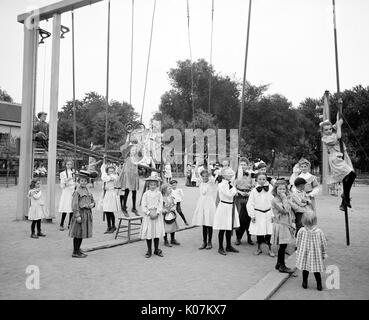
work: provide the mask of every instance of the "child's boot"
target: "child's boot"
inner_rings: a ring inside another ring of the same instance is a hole
[[[169,243],[167,238],[165,236],[164,241],[164,246],[171,247],[173,246]]]
[[[308,285],[308,278],[309,272],[305,270],[303,270],[302,275],[303,275],[303,279],[302,286],[304,289],[307,289]]]
[[[322,285],[321,274],[318,272],[314,273],[314,274],[317,284],[317,289],[318,291],[322,291],[323,287],[322,289]]]
[[[212,249],[212,243],[213,242],[209,241],[206,246],[207,251],[208,250]]]
[[[199,247],[199,250],[202,250],[206,248],[207,246],[206,242],[202,242],[204,243]]]
[[[34,233],[32,233],[31,236],[31,238],[38,239],[38,236]]]

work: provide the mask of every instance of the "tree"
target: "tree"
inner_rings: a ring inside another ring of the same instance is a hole
[[[12,97],[4,90],[0,87],[0,101],[3,101],[13,103],[14,101]]]
[[[86,94],[82,101],[76,99],[76,119],[77,145],[85,147],[89,147],[91,142],[97,145],[105,145],[105,107],[106,105],[105,98],[95,92],[91,92]],[[138,124],[138,115],[134,110],[132,106],[125,102],[110,101],[108,111],[108,148],[118,150],[120,145],[124,144],[126,136],[125,126],[130,122]],[[68,100],[58,115],[58,139],[68,142],[73,143],[73,102]]]

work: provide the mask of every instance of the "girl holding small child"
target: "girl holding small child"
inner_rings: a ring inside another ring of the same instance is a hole
[[[39,237],[45,237],[46,235],[41,232],[41,219],[48,217],[47,211],[46,210],[45,203],[41,189],[41,181],[36,178],[31,180],[29,194],[28,192],[28,197],[31,201],[31,203],[28,214],[28,220],[32,221],[31,228],[31,238],[37,239]],[[35,227],[37,224],[37,235],[35,232]]]

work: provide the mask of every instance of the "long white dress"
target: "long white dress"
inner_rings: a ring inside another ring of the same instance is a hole
[[[218,230],[231,230],[240,226],[239,219],[239,215],[236,208],[233,204],[233,198],[237,193],[237,189],[233,186],[229,189],[229,182],[224,179],[218,186],[219,203],[216,210],[214,218],[213,229]]]
[[[269,191],[261,190],[263,191],[259,192],[257,190],[258,184],[250,193],[249,198],[247,204],[247,211],[250,217],[251,218],[255,218],[255,222],[250,222],[249,230],[250,234],[255,235],[271,235],[273,230],[272,218],[273,214],[271,208],[271,204],[273,199],[272,190],[272,186],[269,185]],[[260,212],[265,211],[267,212]]]
[[[28,220],[38,220],[42,219],[50,217],[49,216],[49,215],[46,208],[44,199],[41,190],[38,191],[34,189],[29,191],[28,196],[28,197],[31,201],[31,203],[28,214]]]
[[[214,217],[216,209],[215,201],[216,191],[216,186],[213,180],[206,183],[200,182],[199,188],[200,194],[192,220],[192,225],[201,226],[213,226],[214,221]]]
[[[120,200],[118,194],[117,189],[115,189],[118,178],[118,175],[114,174],[107,175],[106,170],[106,165],[102,165],[101,167],[101,171],[102,175],[101,178],[103,182],[103,192],[102,211],[107,212],[119,212],[121,211]],[[105,190],[105,196],[104,193],[104,188]]]
[[[148,190],[143,194],[141,206],[143,215],[143,219],[141,229],[141,239],[148,239],[159,238],[164,237],[165,233],[164,224],[162,213],[163,198],[161,192],[157,190],[154,191]],[[150,210],[155,210],[159,214],[157,218],[153,219],[149,216]]]
[[[60,187],[62,188],[62,192],[59,204],[59,208],[57,212],[64,213],[62,212],[69,213],[73,212],[72,207],[72,202],[73,194],[75,190],[75,182],[72,175],[73,171],[68,169],[60,173]]]

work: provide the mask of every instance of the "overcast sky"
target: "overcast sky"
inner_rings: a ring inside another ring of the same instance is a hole
[[[327,90],[336,91],[333,33],[332,0],[253,0],[247,80],[254,84],[271,84],[269,93],[282,93],[296,106],[306,97],[318,98]],[[156,13],[145,107],[143,119],[146,124],[158,107],[161,95],[169,88],[167,72],[176,65],[176,61],[189,58],[187,26],[186,0],[157,0]],[[107,5],[106,1],[75,11],[76,45],[76,66],[77,98],[82,98],[86,92],[95,91],[105,95],[106,69]],[[341,90],[348,89],[359,84],[369,86],[369,0],[336,0]],[[213,62],[216,72],[242,80],[248,8],[248,0],[215,0]],[[17,15],[34,8],[56,2],[48,0],[0,0],[0,31],[2,43],[0,53],[0,84],[17,102],[21,102],[23,39],[23,29],[16,19]],[[111,62],[110,99],[129,101],[131,14],[131,0],[111,0],[112,17],[111,36]],[[133,86],[132,104],[137,111],[141,111],[152,11],[154,0],[135,0],[135,16]],[[204,58],[209,61],[211,16],[211,0],[190,0],[190,22],[193,59]],[[51,37],[46,44],[39,47],[38,71],[37,111],[49,109],[49,89],[51,50]],[[61,42],[60,107],[72,96],[71,33]],[[62,14],[62,24],[71,27],[71,14]],[[42,28],[51,31],[52,20],[40,23]]]

